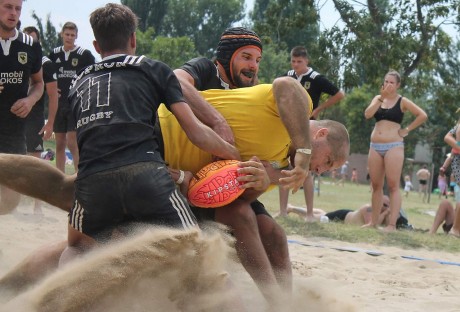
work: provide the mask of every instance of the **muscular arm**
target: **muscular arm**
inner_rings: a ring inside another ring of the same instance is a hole
[[[28,96],[24,98],[17,100],[12,106],[10,110],[12,113],[21,118],[26,118],[35,104],[41,97],[43,93],[44,88],[44,84],[42,74],[42,68],[36,73],[31,75]]]
[[[292,149],[306,148],[311,149],[309,118],[310,114],[309,107],[310,100],[307,94],[300,84],[295,80],[289,77],[276,78],[273,84],[273,91],[281,119],[288,132],[291,139]],[[295,153],[293,168],[291,171],[284,171],[282,172],[292,179],[281,178],[280,183],[290,182],[294,192],[298,190],[303,183],[308,173],[311,155],[307,155],[302,153]]]
[[[187,104],[187,103],[181,102],[171,104],[170,109],[174,115],[192,143],[203,150],[223,159],[234,159],[239,160],[240,156],[238,150],[230,144],[226,142],[207,126],[200,122]]]
[[[174,72],[180,82],[183,94],[186,101],[190,106],[193,112],[199,120],[208,126],[212,129],[227,142],[233,145],[234,143],[234,139],[232,131],[224,117],[211,105],[203,98],[194,86],[194,80],[192,76],[184,70],[180,69],[176,69]]]

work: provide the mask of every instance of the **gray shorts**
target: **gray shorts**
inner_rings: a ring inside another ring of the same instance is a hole
[[[101,172],[76,180],[75,185],[76,200],[69,216],[69,224],[77,230],[99,241],[109,240],[114,230],[124,233],[132,230],[133,225],[150,224],[165,226],[191,228],[196,225],[196,220],[189,207],[187,201],[177,189],[165,165],[157,162],[141,162]]]

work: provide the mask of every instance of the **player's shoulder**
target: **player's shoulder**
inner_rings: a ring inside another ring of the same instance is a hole
[[[33,47],[34,43],[33,37],[28,34],[24,33],[19,31],[18,33],[17,40],[23,44],[27,46]]]
[[[308,74],[307,76],[312,79],[315,79],[324,78],[324,76],[322,74],[315,70],[311,70]]]

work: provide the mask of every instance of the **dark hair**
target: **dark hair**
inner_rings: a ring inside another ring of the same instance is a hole
[[[113,3],[109,3],[102,7],[97,9],[90,14],[90,23],[93,30],[94,36],[99,45],[100,49],[103,51],[113,51],[119,49],[126,49],[130,36],[136,31],[138,24],[138,18],[128,6]]]
[[[291,57],[301,57],[309,59],[309,57],[308,52],[306,48],[302,46],[295,46],[291,51]]]
[[[231,72],[231,64],[233,55],[236,51],[242,47],[249,46],[254,46],[260,49],[262,53],[262,44],[260,39],[258,35],[254,32],[250,30],[243,27],[233,27],[225,30],[222,34],[216,50],[217,60],[221,65],[224,69],[229,79],[233,82],[233,78]]]
[[[76,24],[72,22],[68,21],[70,22],[66,22],[63,26],[61,31],[61,35],[66,29],[72,30],[75,30],[78,35],[78,28]]]
[[[28,26],[23,29],[23,32],[28,34],[35,33],[37,37],[38,41],[40,41],[40,35],[39,31],[36,27],[32,26]]]

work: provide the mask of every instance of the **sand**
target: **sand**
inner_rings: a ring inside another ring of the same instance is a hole
[[[8,302],[1,301],[2,294],[0,290],[0,311],[153,311],[216,311],[223,312],[226,301],[236,302],[235,298],[240,297],[248,311],[270,311],[268,305],[253,282],[235,258],[234,251],[220,234],[191,232],[183,233],[158,230],[94,253],[53,274],[28,291]],[[357,311],[450,311],[460,311],[460,254],[414,250],[356,244],[320,239],[308,239],[292,236],[289,244],[294,277],[294,295],[292,299],[273,309],[277,311]],[[55,207],[43,205],[44,216],[34,216],[31,201],[25,200],[14,214],[0,216],[0,278],[33,250],[47,243],[65,239],[67,215]],[[378,251],[378,256],[369,255],[366,251]],[[415,257],[429,260],[416,260],[403,257]],[[453,264],[442,264],[434,260],[441,260]],[[356,251],[339,251],[348,248]],[[229,280],[234,285],[229,290]]]

